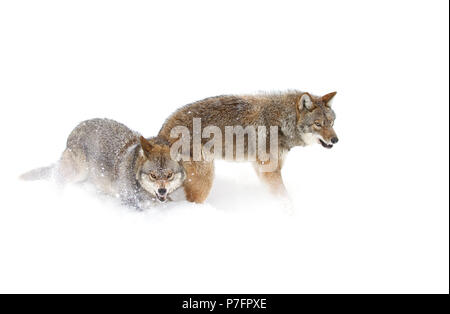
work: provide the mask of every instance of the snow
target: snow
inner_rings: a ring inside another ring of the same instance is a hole
[[[140,212],[120,206],[116,200],[101,196],[85,187],[72,187],[62,190],[47,182],[22,182],[12,179],[0,218],[0,234],[2,241],[2,283],[8,283],[8,291],[119,292],[210,292],[293,292],[366,291],[394,291],[399,288],[408,291],[437,289],[432,283],[442,275],[430,269],[425,273],[415,273],[424,264],[432,264],[441,271],[445,265],[445,251],[439,241],[444,234],[446,222],[437,219],[443,215],[442,199],[438,191],[433,192],[434,200],[423,196],[411,182],[412,194],[398,188],[395,177],[383,187],[373,187],[365,177],[378,178],[380,169],[370,170],[364,162],[353,159],[351,168],[341,166],[348,150],[343,144],[330,153],[320,147],[300,148],[289,155],[284,174],[292,198],[294,213],[289,213],[289,207],[267,194],[249,164],[218,163],[217,177],[209,199],[204,205],[190,204],[185,201],[162,204],[156,208]],[[324,183],[322,176],[325,171],[328,175]],[[347,178],[346,184],[342,185],[342,178]]]
[[[448,156],[448,2],[380,2],[375,6],[358,2],[301,3],[291,2],[274,6],[258,1],[258,15],[253,4],[229,1],[226,6],[206,2],[198,6],[180,2],[174,12],[173,4],[131,5],[81,1],[77,5],[29,2],[27,11],[12,2],[0,3],[0,108],[2,143],[0,187],[2,198],[0,209],[0,292],[296,293],[333,292],[448,292],[449,265]],[[183,201],[163,204],[151,210],[137,211],[119,205],[117,200],[96,194],[89,186],[56,187],[52,182],[22,182],[17,179],[22,172],[55,162],[63,150],[68,134],[82,120],[97,117],[114,119],[147,136],[155,135],[168,115],[182,105],[213,95],[298,88],[320,94],[338,90],[333,106],[337,115],[335,126],[340,142],[329,151],[319,146],[293,149],[287,156],[283,174],[292,203],[269,196],[249,164],[218,162],[213,190],[204,205],[193,204]],[[305,42],[318,49],[305,49]]]

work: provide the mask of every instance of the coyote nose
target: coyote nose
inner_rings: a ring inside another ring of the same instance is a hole
[[[332,143],[335,144],[339,141],[337,137],[333,137],[331,140]]]
[[[159,189],[158,190],[158,194],[163,195],[165,195],[167,193],[167,189],[163,188]]]

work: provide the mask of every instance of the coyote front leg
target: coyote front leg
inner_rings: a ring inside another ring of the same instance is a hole
[[[286,189],[282,178],[281,171],[283,163],[283,159],[281,158],[276,161],[277,165],[273,171],[267,171],[267,169],[271,169],[267,162],[257,161],[255,162],[254,166],[258,176],[269,188],[272,193],[276,195],[283,196],[289,196]],[[271,162],[276,162],[274,161],[268,161]]]
[[[212,161],[209,162],[205,161],[186,161],[188,162],[183,162],[183,166],[186,172],[186,179],[184,183],[184,189],[187,201],[198,203],[203,203],[208,196],[212,186],[214,178],[214,162]]]

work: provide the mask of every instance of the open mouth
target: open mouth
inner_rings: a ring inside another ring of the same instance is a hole
[[[158,200],[159,201],[163,203],[167,201],[167,195],[162,196],[160,195],[156,195],[156,196]]]
[[[320,139],[319,140],[320,144],[325,148],[330,149],[334,146],[331,144],[327,144],[323,141]]]

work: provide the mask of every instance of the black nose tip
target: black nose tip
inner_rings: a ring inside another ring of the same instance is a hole
[[[167,193],[167,189],[163,188],[159,189],[158,190],[158,194],[163,195],[165,195]]]
[[[333,137],[331,140],[332,143],[335,144],[340,140],[336,137]]]

